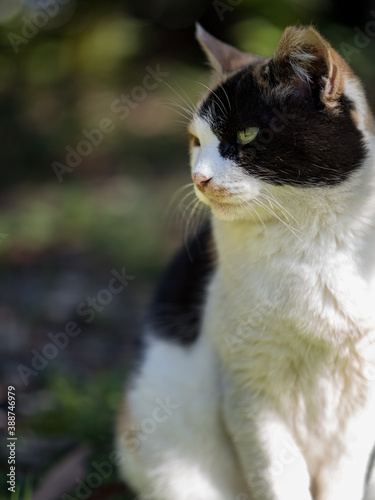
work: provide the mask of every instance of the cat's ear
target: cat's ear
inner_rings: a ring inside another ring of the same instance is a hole
[[[240,67],[245,66],[258,59],[258,57],[248,53],[240,51],[234,47],[219,40],[210,34],[198,23],[196,23],[196,37],[207,56],[213,69],[219,73],[223,73],[235,70]]]
[[[328,106],[334,106],[343,91],[344,85],[344,76],[351,73],[349,66],[320,34],[311,26],[304,27],[288,27],[283,33],[272,58],[272,62],[281,80],[291,91],[295,90],[307,97],[311,95],[313,89],[318,89],[320,93],[320,99]]]

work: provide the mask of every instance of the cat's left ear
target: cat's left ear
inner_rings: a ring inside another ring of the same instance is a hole
[[[294,90],[309,98],[314,88],[320,90],[320,100],[329,107],[334,107],[344,88],[344,76],[352,73],[349,67],[344,60],[312,26],[303,27],[287,27],[282,36],[271,60],[281,80],[292,92]]]
[[[206,54],[213,69],[220,74],[232,71],[249,64],[260,58],[259,57],[239,50],[234,47],[219,40],[210,34],[198,23],[196,23],[196,37]]]

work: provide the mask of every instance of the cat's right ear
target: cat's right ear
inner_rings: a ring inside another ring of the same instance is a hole
[[[259,57],[240,51],[234,47],[219,40],[210,34],[198,23],[196,23],[196,37],[207,56],[212,67],[215,71],[221,74],[223,73],[232,71],[249,64]]]
[[[288,92],[297,92],[305,97],[310,97],[314,88],[319,90],[321,101],[328,107],[333,108],[337,106],[340,97],[344,89],[345,79],[354,77],[351,70],[345,61],[317,31],[311,26],[296,27],[292,26],[285,29],[281,37],[271,61],[281,83]]]

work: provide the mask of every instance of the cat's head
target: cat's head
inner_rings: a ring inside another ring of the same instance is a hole
[[[312,192],[331,192],[342,187],[360,170],[369,155],[369,144],[373,135],[373,121],[362,86],[345,61],[313,27],[290,27],[285,30],[272,57],[265,58],[242,52],[216,39],[198,26],[197,36],[209,59],[214,70],[212,89],[200,102],[189,128],[190,138],[192,175],[197,195],[203,202],[211,206],[213,213],[221,219],[232,220],[253,217],[253,209],[263,212],[263,218],[279,213],[278,204],[285,206],[285,199],[296,194],[302,198]]]

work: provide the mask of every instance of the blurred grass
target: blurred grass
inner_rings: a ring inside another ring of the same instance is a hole
[[[11,33],[21,37],[25,26],[25,19],[32,19],[38,9],[38,2],[30,0],[24,2],[18,1],[15,9],[8,1],[0,7],[0,103],[2,110],[0,125],[4,130],[3,157],[5,167],[0,173],[3,187],[10,183],[48,181],[51,177],[51,161],[64,159],[66,145],[74,146],[82,137],[82,129],[96,127],[102,118],[111,117],[111,104],[118,95],[131,93],[133,88],[142,84],[146,66],[159,66],[171,75],[165,80],[178,82],[193,99],[191,80],[199,80],[206,84],[208,78],[205,60],[194,38],[193,21],[198,19],[217,36],[235,44],[244,50],[267,56],[271,55],[284,28],[290,24],[315,24],[340,52],[342,42],[355,45],[356,28],[363,30],[372,18],[370,5],[358,3],[354,12],[335,1],[328,4],[320,0],[270,0],[266,3],[255,0],[245,0],[221,13],[217,3],[207,0],[201,2],[182,0],[178,2],[170,0],[159,5],[151,0],[142,0],[136,3],[112,0],[108,6],[96,1],[89,3],[72,0],[62,7],[60,14],[18,47],[15,54],[9,37]],[[114,164],[118,166],[118,173],[138,173],[137,163],[120,161],[128,157],[146,158],[156,163],[167,161],[166,172],[173,173],[173,163],[168,161],[168,157],[178,158],[182,151],[181,142],[171,140],[164,134],[165,128],[157,124],[161,112],[148,106],[138,106],[122,123],[116,122],[117,130],[91,155],[72,177],[75,181],[84,173],[84,181],[99,172],[105,174],[113,171]],[[375,40],[370,38],[368,44],[353,54],[351,65],[366,80],[371,101],[375,102],[372,81],[375,75]],[[183,102],[160,84],[158,88],[147,93],[147,103],[168,96]]]
[[[10,500],[32,500],[33,492],[33,487],[32,480],[28,479],[23,487],[21,487],[17,485],[16,488],[15,493],[11,493],[10,498]]]
[[[0,225],[3,233],[0,246],[0,255],[8,262],[22,262],[42,256],[46,253],[83,252],[87,251],[119,265],[127,264],[143,275],[154,275],[159,268],[169,247],[160,236],[166,230],[168,205],[173,193],[186,177],[177,175],[173,178],[162,179],[141,183],[133,178],[119,176],[102,182],[72,183],[65,190],[54,184],[40,185],[34,188],[19,188],[2,208],[0,215]],[[174,206],[170,215],[173,219]]]
[[[114,432],[116,415],[122,402],[124,383],[124,371],[114,370],[98,374],[95,378],[95,383],[91,378],[83,379],[78,379],[71,376],[57,372],[53,374],[48,378],[45,389],[50,399],[50,409],[44,412],[40,412],[31,419],[29,427],[31,431],[44,436],[69,436],[77,445],[88,445],[91,450],[88,460],[89,466],[86,477],[92,472],[98,472],[92,467],[93,462],[100,463],[107,461],[110,454],[115,448],[114,441]],[[117,468],[114,467],[113,473],[106,477],[102,476],[103,483],[101,487],[119,480]],[[107,500],[116,500],[118,496],[112,496]]]
[[[32,416],[29,421],[31,431],[39,434],[55,436],[59,435],[68,436],[74,440],[76,444],[88,444],[95,450],[105,452],[114,448],[113,439],[113,432],[116,414],[121,403],[124,384],[124,372],[119,370],[99,373],[95,378],[95,384],[91,378],[83,379],[78,379],[66,373],[55,372],[48,376],[44,390],[45,397],[49,399],[49,409]]]
[[[114,439],[115,420],[122,398],[124,383],[124,372],[119,370],[112,370],[97,374],[94,384],[91,378],[79,378],[60,372],[51,373],[47,378],[43,393],[46,409],[35,414],[30,415],[18,430],[22,442],[22,436],[41,436],[45,439],[53,439],[69,436],[75,448],[84,445],[89,446],[90,454],[87,460],[88,466],[86,477],[92,472],[97,472],[92,463],[108,462],[110,454],[115,450]],[[23,485],[18,479],[16,493],[11,495],[10,500],[31,500],[33,487],[37,487],[45,474],[52,469],[55,463],[63,457],[57,455],[53,461],[47,465],[41,477],[34,478],[28,477]],[[107,476],[101,475],[102,482],[100,488],[117,483],[119,479],[117,469],[114,465],[113,472]],[[99,497],[108,500],[127,499],[126,495],[119,496],[115,495]],[[1,481],[0,500],[7,498],[6,486]],[[67,490],[66,494],[75,494]]]

